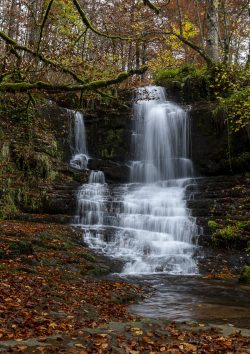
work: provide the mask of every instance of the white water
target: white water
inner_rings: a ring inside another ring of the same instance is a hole
[[[95,170],[91,171],[89,178],[89,183],[97,183],[104,184],[105,182],[105,176],[103,172],[98,170]]]
[[[70,166],[76,169],[82,170],[86,168],[87,167],[88,159],[88,153],[86,143],[86,138],[83,114],[77,111],[67,110],[71,118],[72,116],[73,122],[73,144],[72,149],[73,155],[70,161]]]
[[[135,274],[164,272],[170,274],[195,274],[197,270],[193,255],[195,247],[193,240],[198,233],[197,227],[195,222],[186,206],[187,190],[190,185],[194,184],[192,163],[189,157],[189,123],[187,114],[184,110],[166,100],[164,90],[158,87],[149,87],[137,90],[136,101],[134,108],[134,130],[132,136],[132,141],[134,152],[134,160],[131,164],[131,184],[109,188],[103,182],[100,176],[92,176],[89,184],[82,187],[78,195],[78,209],[76,219],[76,223],[84,229],[84,239],[87,244],[98,251],[123,260],[125,264],[123,270],[123,274]]]

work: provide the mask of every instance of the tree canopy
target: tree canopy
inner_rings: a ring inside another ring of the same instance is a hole
[[[249,16],[249,0],[189,0],[142,0],[134,0],[128,1],[116,0],[3,0],[0,4],[0,54],[1,58],[0,71],[0,91],[22,91],[43,90],[52,92],[71,91],[99,90],[111,85],[121,83],[130,77],[130,84],[134,85],[138,79],[134,75],[142,75],[149,69],[145,77],[150,78],[154,72],[160,69],[192,62],[198,65],[206,64],[210,66],[218,62],[237,65],[246,65],[249,43],[246,23]]]

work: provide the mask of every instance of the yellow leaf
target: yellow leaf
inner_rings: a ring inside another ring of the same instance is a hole
[[[52,323],[49,324],[49,327],[54,328],[58,327],[57,326],[57,324],[52,322]]]
[[[86,348],[80,343],[76,344],[75,343],[75,347],[80,348]]]
[[[143,337],[143,341],[149,344],[152,344],[153,346],[154,342],[148,337]]]
[[[135,336],[138,336],[143,334],[143,331],[139,330],[140,331],[136,331],[132,334]]]

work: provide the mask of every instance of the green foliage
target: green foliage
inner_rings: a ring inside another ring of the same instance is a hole
[[[227,225],[227,226],[221,229],[217,230],[216,235],[228,240],[236,238],[239,236],[240,236],[241,232],[240,231],[236,225],[232,226],[231,225]]]
[[[244,266],[240,275],[239,280],[239,281],[243,283],[250,284],[250,266]]]
[[[169,67],[169,68],[157,71],[155,75],[155,82],[161,85],[164,85],[164,83],[175,80],[178,81],[184,82],[186,80],[190,78],[196,78],[205,77],[206,75],[206,68],[201,67],[203,68],[194,67],[196,66],[189,64],[191,65],[184,65],[180,67]]]
[[[228,66],[221,64],[220,65],[216,65],[210,68],[209,75],[209,85],[210,93],[212,98],[226,97],[234,92],[239,89],[240,85],[239,76],[239,71],[234,68],[236,67],[232,66]]]
[[[8,190],[5,190],[0,202],[0,220],[3,219],[7,219],[17,211],[17,206],[16,206],[13,193],[7,189]]]
[[[250,120],[250,86],[246,87],[239,91],[236,92],[229,97],[221,100],[218,108],[217,115],[220,110],[224,117],[227,117],[230,127],[232,131],[236,132],[243,128],[247,128],[249,124]]]
[[[228,220],[228,224],[226,226],[222,226],[218,223],[212,220],[208,220],[208,225],[212,231],[212,243],[215,247],[231,249],[239,249],[243,250],[248,247],[245,239],[244,238],[245,230],[247,230],[250,226],[248,222],[231,220]]]
[[[179,68],[169,68],[167,69],[158,71],[155,76],[155,79],[157,83],[164,82],[165,80],[174,79],[176,80],[179,79]]]
[[[209,220],[208,223],[209,229],[210,227],[213,231],[214,230],[219,227],[218,223],[213,220]]]
[[[35,174],[40,177],[43,178],[50,180],[54,180],[54,179],[56,176],[56,171],[54,171],[52,162],[48,155],[41,153],[39,153],[35,155]]]
[[[209,91],[209,73],[206,67],[197,67],[193,65],[184,65],[180,67],[173,67],[163,70],[159,70],[156,74],[155,79],[157,85],[164,86],[171,92],[176,90],[181,99],[190,101],[194,101],[208,99],[210,98]]]

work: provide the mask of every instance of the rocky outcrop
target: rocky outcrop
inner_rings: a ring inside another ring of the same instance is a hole
[[[192,199],[187,202],[188,207],[192,210],[192,215],[196,217],[197,223],[200,227],[201,232],[198,241],[200,248],[198,252],[199,269],[202,274],[220,274],[225,277],[235,274],[239,275],[243,266],[250,265],[250,182],[249,178],[242,176],[212,176],[197,179],[197,185]]]
[[[93,102],[92,106],[86,107],[84,115],[87,139],[87,144],[90,157],[96,159],[100,159],[104,161],[110,161],[124,164],[125,163],[130,160],[131,131],[132,121],[132,98],[131,92],[124,92],[120,94],[119,100],[108,103],[102,102]]]
[[[219,121],[212,115],[217,103],[207,102],[197,102],[190,107],[191,129],[191,151],[192,158],[195,168],[196,174],[201,176],[230,175],[246,172],[249,168],[250,162],[250,154],[248,151],[248,139],[247,132],[243,131],[233,134],[228,131],[228,127],[224,121]]]
[[[192,211],[192,215],[196,217],[198,225],[202,227],[203,233],[199,239],[199,243],[204,246],[209,246],[225,249],[232,249],[247,250],[250,245],[250,183],[249,178],[241,176],[219,176],[217,177],[208,177],[197,179],[197,189],[194,195],[194,199],[188,201],[188,206]]]
[[[114,162],[109,160],[95,159],[90,158],[88,162],[88,168],[91,170],[100,170],[104,172],[106,182],[126,182],[129,180],[130,170],[129,166],[127,164],[123,163]]]

